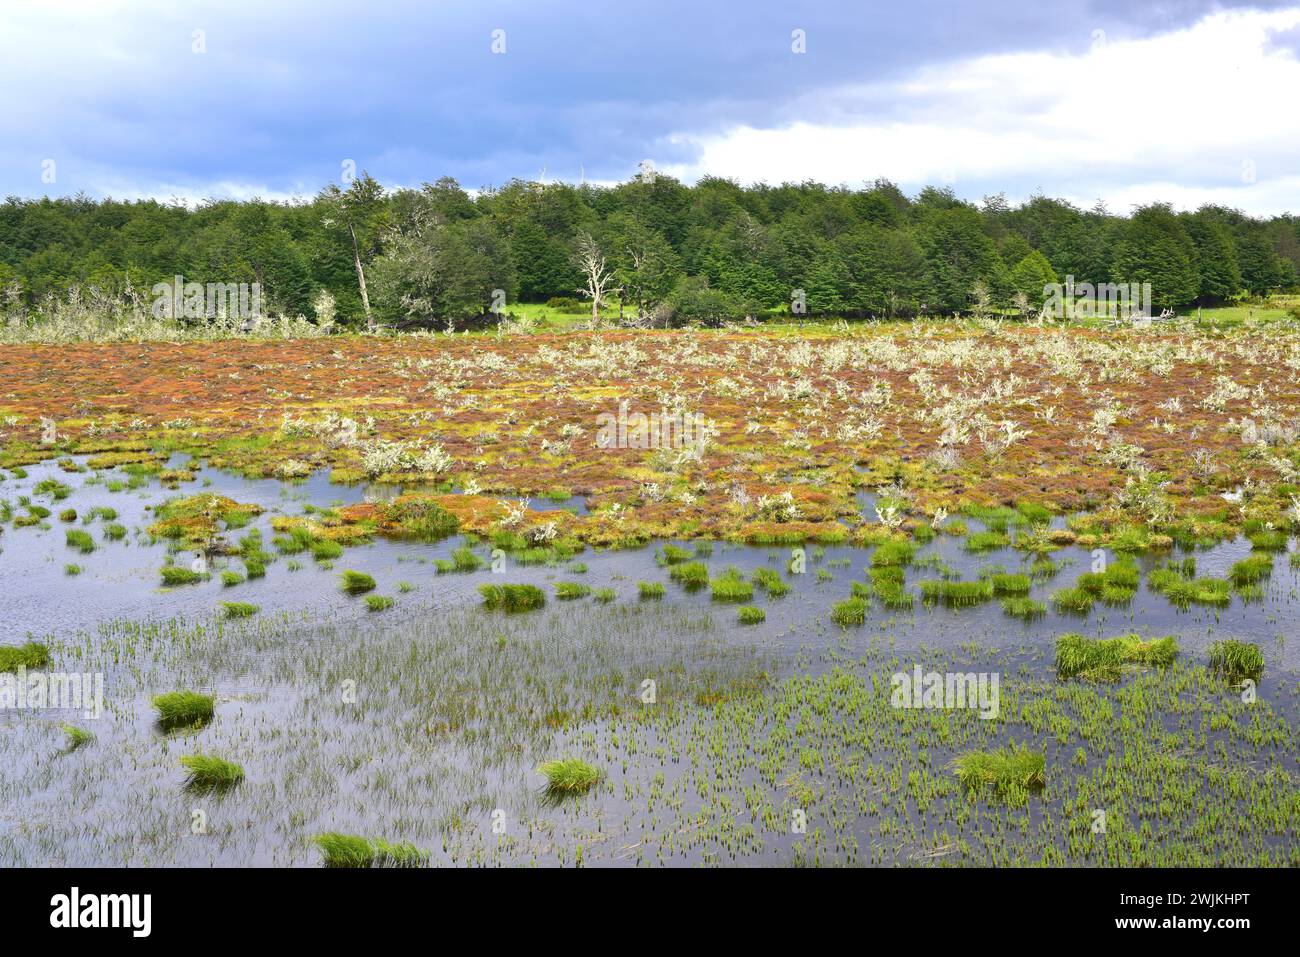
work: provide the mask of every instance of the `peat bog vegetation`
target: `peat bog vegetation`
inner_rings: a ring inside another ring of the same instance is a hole
[[[0,864],[380,866],[784,863],[815,865],[1300,865],[1300,576],[1300,333],[1288,325],[1170,323],[1139,329],[922,319],[916,322],[540,334],[427,335],[0,345],[0,578],[5,592],[0,677],[102,673],[103,717],[57,707],[0,708]],[[952,703],[952,676],[996,677],[994,710]],[[704,423],[691,443],[658,442],[653,428],[689,415]],[[898,674],[925,690],[900,702]]]

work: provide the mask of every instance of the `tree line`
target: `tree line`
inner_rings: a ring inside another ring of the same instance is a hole
[[[1300,216],[1261,219],[1215,205],[1184,213],[1158,202],[1119,216],[1099,205],[1087,210],[1040,194],[1017,206],[997,194],[977,204],[958,199],[950,189],[927,187],[911,198],[887,180],[857,190],[812,183],[746,186],[707,176],[691,187],[663,174],[644,174],[614,187],[517,181],[471,193],[448,177],[415,189],[388,190],[364,173],[344,188],[329,186],[308,202],[211,200],[192,208],[178,202],[9,198],[0,208],[0,290],[37,313],[48,298],[91,287],[110,295],[142,294],[179,274],[196,283],[259,283],[272,311],[309,317],[327,310],[345,325],[437,326],[470,323],[510,312],[512,304],[543,302],[646,322],[700,322],[787,313],[888,317],[1000,308],[1037,309],[1048,283],[1150,283],[1155,308],[1208,304],[1295,287],[1300,273]]]

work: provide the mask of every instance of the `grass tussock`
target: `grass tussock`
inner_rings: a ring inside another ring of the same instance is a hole
[[[241,765],[213,756],[197,754],[180,757],[180,762],[187,772],[185,787],[191,790],[203,792],[224,791],[242,782],[246,775]]]
[[[397,868],[418,867],[427,863],[429,856],[427,852],[420,850],[410,843],[396,843],[333,832],[313,836],[312,841],[322,853],[324,866],[331,868]]]
[[[201,726],[211,721],[214,715],[215,696],[187,690],[183,690],[154,696],[152,700],[152,706],[159,716],[159,724],[168,730]]]
[[[49,661],[49,651],[46,645],[36,642],[29,641],[20,646],[0,646],[0,673],[15,672],[20,666],[29,670],[46,666]]]
[[[602,775],[599,769],[576,757],[544,762],[537,770],[547,779],[546,790],[549,795],[560,797],[585,793],[598,783]]]
[[[341,574],[342,589],[349,594],[358,595],[373,590],[376,586],[375,579],[369,574],[353,570],[346,570]]]
[[[1058,675],[1061,679],[1076,677],[1096,681],[1118,681],[1126,668],[1143,665],[1166,667],[1173,663],[1178,653],[1176,638],[1169,636],[1147,640],[1133,634],[1106,639],[1093,639],[1072,632],[1057,637],[1055,664]]]
[[[953,765],[958,779],[967,790],[972,792],[990,788],[994,794],[1010,804],[1023,804],[1031,792],[1041,789],[1045,783],[1045,753],[1014,743],[997,750],[968,752],[955,759]]]
[[[1233,639],[1227,639],[1213,642],[1208,649],[1211,670],[1231,680],[1235,681],[1247,678],[1258,679],[1264,668],[1265,663],[1262,651],[1254,644]]]
[[[482,584],[478,589],[486,608],[517,612],[538,609],[545,605],[545,596],[541,589],[535,586],[526,584]]]

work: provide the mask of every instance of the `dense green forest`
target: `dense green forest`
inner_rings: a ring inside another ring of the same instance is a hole
[[[614,187],[516,181],[471,195],[448,177],[418,189],[387,190],[364,174],[345,190],[329,187],[308,203],[213,200],[193,208],[150,201],[9,198],[0,208],[0,286],[9,290],[9,301],[39,312],[42,302],[80,286],[118,297],[131,291],[147,299],[152,286],[177,274],[196,282],[260,282],[270,310],[313,317],[324,289],[333,297],[339,322],[362,326],[366,320],[357,266],[360,261],[374,322],[409,325],[470,318],[504,304],[582,298],[591,271],[625,315],[684,322],[789,312],[799,289],[810,315],[902,316],[1041,304],[1044,284],[1073,276],[1077,282],[1151,283],[1155,308],[1212,303],[1294,287],[1300,274],[1300,216],[1259,220],[1219,206],[1182,214],[1158,203],[1123,215],[1040,196],[1014,207],[999,195],[971,205],[944,189],[927,188],[911,198],[887,181],[857,191],[812,183],[746,187],[711,177],[690,187],[664,175],[641,177]]]

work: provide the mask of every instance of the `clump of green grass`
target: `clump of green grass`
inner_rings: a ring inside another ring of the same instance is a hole
[[[241,765],[213,756],[197,754],[180,757],[180,762],[187,772],[185,785],[188,789],[201,792],[224,791],[242,782],[246,775]]]
[[[105,525],[102,532],[104,539],[110,541],[121,541],[126,537],[128,529],[123,525],[116,522],[112,522]]]
[[[72,563],[64,564],[64,570],[65,574],[74,576],[81,574],[84,569],[82,566]]]
[[[753,572],[752,581],[767,593],[769,597],[775,598],[783,596],[790,591],[790,586],[775,569],[760,567]]]
[[[312,557],[317,561],[332,561],[342,556],[343,548],[338,542],[328,539],[318,539],[311,544]]]
[[[265,576],[265,563],[260,557],[245,556],[243,560],[244,562],[246,578],[251,579],[260,578]]]
[[[68,750],[72,751],[93,741],[95,736],[92,732],[69,724],[65,724],[61,727],[68,740]]]
[[[988,578],[992,585],[994,594],[998,596],[1020,596],[1027,595],[1031,588],[1031,580],[1029,576],[1020,574],[995,573]]]
[[[1030,620],[1040,618],[1046,614],[1046,606],[1041,602],[1022,596],[1015,596],[1002,599],[1000,604],[1004,612],[1010,616]]]
[[[194,584],[207,579],[209,576],[186,566],[166,565],[161,568],[160,572],[163,586],[172,587],[183,585]]]
[[[313,836],[312,840],[322,853],[325,866],[331,868],[405,868],[422,866],[430,859],[427,853],[406,842],[396,843],[333,832],[329,832]]]
[[[953,763],[958,780],[969,791],[976,791],[987,787],[1009,804],[1020,804],[1026,801],[1030,792],[1041,789],[1045,783],[1045,756],[1043,752],[1030,750],[1027,746],[1020,746],[1014,743],[998,750],[969,752],[956,758]]]
[[[14,672],[21,666],[28,670],[43,667],[49,663],[49,651],[47,646],[37,642],[29,641],[20,646],[0,645],[0,673]]]
[[[865,599],[858,597],[852,597],[835,603],[832,607],[830,616],[833,621],[842,626],[860,625],[864,623],[869,605]]]
[[[154,696],[152,700],[152,706],[159,716],[159,723],[166,729],[200,726],[212,720],[214,714],[215,696],[186,690]]]
[[[72,508],[68,508],[59,512],[59,519],[64,522],[72,522],[76,521],[78,516],[76,510]]]
[[[712,599],[716,601],[750,601],[753,596],[753,584],[744,579],[739,569],[729,568],[721,575],[709,581]]]
[[[1063,613],[1070,613],[1084,615],[1090,611],[1095,601],[1095,596],[1086,589],[1079,587],[1073,587],[1059,590],[1053,594],[1051,599],[1056,608]]]
[[[707,564],[701,561],[687,561],[679,564],[671,564],[669,574],[672,579],[684,585],[691,590],[703,587],[709,581],[709,572]]]
[[[343,590],[349,594],[356,595],[371,591],[376,587],[375,579],[369,574],[353,570],[345,570],[341,576]]]
[[[1278,529],[1262,529],[1250,535],[1249,539],[1253,550],[1269,552],[1281,552],[1287,550],[1288,535],[1285,531]]]
[[[657,562],[661,565],[677,565],[689,561],[693,556],[693,552],[683,548],[669,544],[665,544],[657,556]]]
[[[1233,585],[1239,588],[1264,581],[1271,576],[1273,564],[1272,556],[1265,555],[1253,555],[1245,559],[1234,563],[1229,571],[1228,578]]]
[[[1231,583],[1226,580],[1211,578],[1201,578],[1190,580],[1180,578],[1163,589],[1163,593],[1168,600],[1177,607],[1185,608],[1192,604],[1198,604],[1216,607],[1224,607],[1231,603]]]
[[[546,792],[552,796],[565,796],[585,793],[598,783],[602,776],[599,769],[578,758],[567,758],[543,763],[537,770],[547,778]]]
[[[557,582],[554,586],[557,599],[564,600],[571,600],[585,597],[591,593],[591,587],[585,584],[576,582]]]
[[[609,587],[601,587],[595,589],[592,594],[594,600],[602,603],[606,603],[615,600],[616,596],[615,588]]]
[[[1245,678],[1258,678],[1262,673],[1265,663],[1262,651],[1254,644],[1233,639],[1224,639],[1211,644],[1208,651],[1211,670],[1231,680],[1239,680]]]
[[[374,612],[384,611],[390,608],[394,605],[394,599],[388,596],[372,595],[365,596],[365,602],[369,611]]]
[[[541,589],[535,586],[526,584],[482,584],[478,589],[484,600],[485,608],[498,609],[514,612],[538,609],[545,605],[545,596]]]
[[[640,599],[655,599],[664,597],[666,590],[662,582],[654,582],[638,581],[638,591]]]
[[[236,586],[245,582],[245,577],[237,572],[228,570],[221,573],[221,579],[224,587],[231,587]]]
[[[1010,539],[1003,531],[988,530],[969,534],[964,543],[964,548],[967,552],[980,553],[1005,548],[1010,545]]]
[[[915,556],[916,546],[910,541],[887,540],[878,545],[873,552],[871,560],[872,567],[900,567],[910,564]]]
[[[738,622],[745,625],[762,623],[766,618],[764,609],[754,606],[741,606],[738,610]]]
[[[952,607],[962,607],[975,605],[991,599],[994,595],[994,586],[991,580],[970,582],[939,580],[924,580],[919,583],[923,601],[930,603],[940,603]]]
[[[1072,632],[1057,637],[1055,664],[1058,676],[1063,679],[1077,677],[1095,681],[1117,681],[1126,667],[1138,665],[1165,667],[1173,663],[1177,655],[1177,641],[1172,635],[1147,641],[1134,634],[1105,639],[1092,639]]]
[[[260,610],[260,606],[245,602],[221,601],[220,605],[226,618],[234,619],[251,617],[257,614]]]
[[[89,554],[95,550],[96,545],[93,539],[89,533],[81,529],[68,529],[65,533],[65,539],[67,547],[72,547],[84,554]]]

